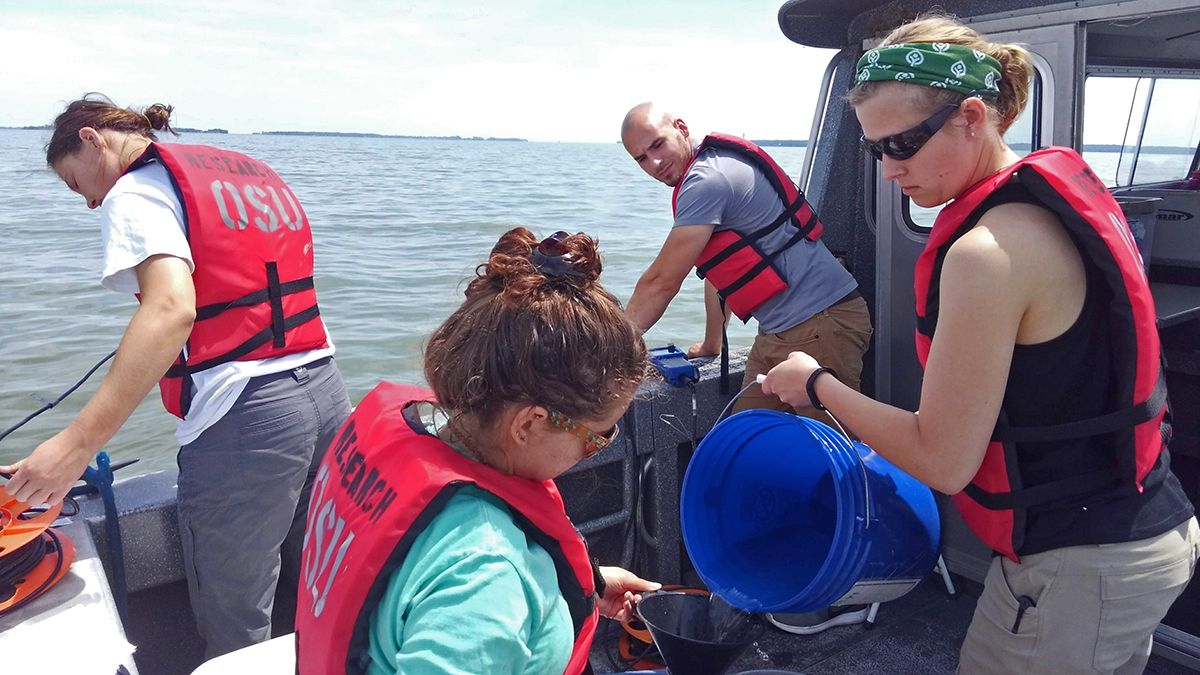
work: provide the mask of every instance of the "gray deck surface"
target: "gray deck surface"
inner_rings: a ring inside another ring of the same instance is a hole
[[[954,673],[959,648],[971,618],[981,586],[956,576],[954,580],[959,593],[949,596],[939,577],[930,577],[909,595],[880,607],[874,627],[863,624],[835,627],[811,636],[792,635],[769,626],[761,639],[744,652],[728,673],[760,669],[773,669],[817,675],[935,674]],[[616,632],[609,621],[601,629],[592,653],[592,664],[597,673],[619,670],[613,659]],[[1145,672],[1154,675],[1192,675],[1194,671],[1158,657],[1152,657]]]

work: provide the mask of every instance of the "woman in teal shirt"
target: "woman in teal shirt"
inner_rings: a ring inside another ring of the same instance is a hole
[[[540,481],[553,478],[610,443],[644,373],[647,356],[640,336],[626,318],[617,300],[597,282],[602,266],[593,238],[558,233],[540,243],[529,231],[519,227],[503,236],[466,291],[467,300],[432,336],[426,351],[425,375],[439,403],[411,405],[406,412],[413,426],[435,435],[464,456],[511,475]],[[566,667],[576,638],[551,555],[526,535],[506,503],[482,489],[467,487],[457,492],[414,540],[402,564],[393,574],[370,622],[368,655],[370,673],[562,673]],[[627,615],[640,592],[659,587],[621,568],[600,567],[606,590],[597,598],[601,615],[619,619]]]

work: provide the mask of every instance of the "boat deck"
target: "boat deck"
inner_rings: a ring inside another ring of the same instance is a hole
[[[760,669],[772,669],[816,675],[921,674],[955,673],[960,645],[964,637],[982,586],[957,576],[953,577],[957,593],[949,596],[938,576],[932,576],[907,596],[881,606],[874,625],[861,624],[835,627],[813,636],[792,635],[772,627],[736,661],[730,673]],[[615,642],[621,628],[613,622],[604,622],[592,653],[592,664],[597,673],[619,671],[622,664],[615,661]],[[1144,673],[1154,675],[1189,675],[1196,671],[1154,655]]]

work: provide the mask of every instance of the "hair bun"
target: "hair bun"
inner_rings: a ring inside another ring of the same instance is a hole
[[[173,110],[173,106],[157,103],[151,105],[144,109],[143,113],[153,130],[162,130],[170,128],[169,121]]]
[[[466,293],[468,297],[489,288],[502,293],[508,299],[515,301],[530,295],[540,295],[558,289],[588,290],[597,283],[602,270],[597,241],[584,233],[569,235],[561,232],[540,241],[528,228],[517,227],[504,234],[493,248],[487,261],[476,269],[477,278],[471,282]]]

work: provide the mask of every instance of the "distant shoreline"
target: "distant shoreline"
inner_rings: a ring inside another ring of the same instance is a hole
[[[377,138],[411,140],[478,141],[512,142],[527,143],[527,139],[515,137],[463,136],[456,135],[446,136],[404,135],[360,132],[310,131],[286,131],[275,130],[254,132],[243,135],[336,137],[345,138]],[[1141,148],[1142,153],[1155,154],[1195,154],[1195,147],[1149,145]],[[751,141],[762,147],[808,147],[808,140],[786,139],[764,139]],[[1122,151],[1123,146],[1119,144],[1090,144],[1083,147],[1085,152],[1101,152],[1116,153]],[[228,130],[219,128],[203,129],[181,127],[176,130],[183,133],[220,134],[231,134]],[[34,126],[0,126],[0,131],[13,130],[31,131],[36,130],[51,130],[53,126],[47,125]],[[1015,143],[1010,146],[1017,151],[1028,151],[1031,146],[1027,143]]]
[[[362,132],[332,132],[310,131],[262,131],[253,133],[252,135],[297,136],[339,137],[350,138],[381,138],[419,140],[455,140],[480,141],[528,142],[526,138],[504,137],[461,136],[457,135],[445,136],[406,135],[385,134]]]
[[[251,132],[245,135],[334,137],[351,138],[388,138],[418,140],[442,140],[528,142],[525,138],[507,137],[461,136],[457,135],[445,136],[401,135],[361,132],[297,131],[284,131],[274,130]],[[182,127],[174,127],[179,133],[230,134],[228,130],[220,128],[205,129]],[[0,130],[20,130],[24,131],[51,130],[52,125],[37,125],[35,126],[0,126]]]
[[[761,147],[808,147],[808,140],[766,139],[764,140],[753,140],[752,142]]]
[[[202,133],[225,134],[231,133],[228,130],[219,128],[204,129],[181,127],[175,127],[176,131],[183,133]],[[0,126],[0,130],[52,130],[52,125],[38,125],[34,126],[20,126],[16,127],[6,126]]]

